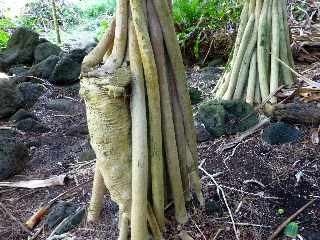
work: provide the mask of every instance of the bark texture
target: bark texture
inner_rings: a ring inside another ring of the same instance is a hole
[[[170,0],[118,0],[115,19],[99,44],[84,60],[82,67],[81,93],[86,102],[88,123],[92,146],[97,154],[97,160],[88,219],[94,221],[98,219],[103,205],[104,192],[108,189],[112,198],[120,207],[120,232],[119,239],[128,239],[128,226],[131,225],[131,239],[135,240],[148,239],[148,225],[153,239],[160,239],[165,226],[165,206],[173,201],[177,221],[184,224],[188,219],[185,203],[186,199],[190,199],[193,189],[202,205],[204,203],[197,168],[196,136],[193,124],[191,104],[186,84],[185,71],[173,24]]]

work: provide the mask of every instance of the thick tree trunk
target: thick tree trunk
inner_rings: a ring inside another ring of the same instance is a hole
[[[52,0],[52,15],[54,23],[54,27],[56,32],[56,39],[58,44],[61,44],[61,38],[59,26],[58,21],[57,12],[55,0]]]
[[[171,16],[170,4],[165,0],[125,0],[118,0],[115,20],[101,41],[84,60],[82,67],[81,91],[86,101],[89,130],[93,147],[97,155],[97,161],[91,202],[88,216],[88,220],[97,220],[102,207],[105,188],[109,190],[111,197],[120,205],[120,232],[119,239],[126,239],[128,234],[128,221],[131,220],[131,239],[136,240],[147,239],[147,222],[154,239],[161,239],[161,233],[165,226],[165,205],[173,200],[176,218],[179,223],[184,223],[188,220],[185,204],[186,198],[190,198],[191,185],[202,205],[204,201],[200,186],[200,181],[197,170],[197,156],[195,130],[193,124],[191,105],[186,84],[185,71]],[[131,88],[130,113],[126,96]],[[103,65],[99,67],[104,56],[107,56]],[[130,81],[131,87],[127,86]]]
[[[217,99],[233,100],[243,99],[250,104],[259,103],[264,100],[282,84],[289,86],[294,82],[292,73],[288,68],[279,62],[280,59],[291,68],[293,67],[293,60],[290,46],[288,25],[287,21],[286,0],[245,0],[244,7],[241,15],[237,38],[236,40],[233,54],[231,58],[229,67],[223,76],[219,81],[213,92]],[[277,98],[273,97],[270,102],[275,103]]]

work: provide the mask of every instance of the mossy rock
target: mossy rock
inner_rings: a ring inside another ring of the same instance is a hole
[[[194,87],[190,87],[189,89],[189,93],[192,106],[194,104],[200,103],[203,99],[202,97],[202,93],[199,89]]]
[[[214,137],[219,137],[225,134],[234,134],[238,132],[242,132],[246,130],[255,125],[258,121],[257,117],[252,106],[242,101],[223,101],[211,100],[200,105],[198,114],[198,118],[201,123],[203,123],[207,131]]]

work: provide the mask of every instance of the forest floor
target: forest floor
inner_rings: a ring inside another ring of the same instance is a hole
[[[227,202],[241,240],[259,240],[268,239],[278,225],[309,201],[311,197],[320,198],[320,164],[319,159],[320,145],[313,144],[310,139],[313,126],[294,125],[303,132],[303,137],[299,142],[280,145],[269,145],[262,140],[260,132],[253,134],[233,148],[223,152],[219,151],[220,147],[235,136],[227,136],[198,144],[199,160],[204,170],[213,175],[216,182],[225,195],[225,201],[217,191],[217,187],[209,176],[201,170],[202,186],[207,206],[200,208],[196,201],[191,200],[187,205],[190,218],[189,222],[183,225],[177,225],[172,215],[172,209],[168,207],[167,214],[168,220],[165,239],[179,239],[178,235],[180,231],[184,230],[195,239],[212,240],[216,239],[225,240],[231,240],[236,239],[228,210],[225,203]],[[17,220],[16,222],[0,211],[0,240],[22,240],[27,239],[27,235],[19,226],[17,221],[24,222],[42,205],[46,203],[61,193],[79,184],[79,190],[74,193],[64,196],[74,205],[79,207],[87,205],[90,200],[94,161],[83,157],[85,152],[90,150],[89,138],[86,134],[86,123],[85,106],[78,93],[78,84],[67,87],[49,87],[48,91],[41,97],[31,110],[51,131],[44,134],[23,134],[19,137],[31,146],[31,158],[22,174],[24,174],[8,180],[12,181],[20,179],[48,178],[53,175],[67,174],[68,180],[64,186],[56,186],[47,188],[27,189],[0,188],[0,201]],[[105,239],[112,240],[117,238],[117,209],[108,196],[105,196],[106,203],[100,223],[93,226],[84,223],[78,228],[70,232],[70,239],[84,240]],[[313,240],[319,239],[320,213],[320,204],[318,200],[295,219],[300,227],[299,233],[304,239]],[[209,98],[210,93],[223,70],[216,68],[188,69],[188,84],[199,88],[203,91],[205,98]],[[72,107],[67,113],[46,109],[49,100],[62,98],[73,102]],[[320,74],[320,64],[309,73],[309,78]],[[46,239],[51,232],[46,228],[36,239]],[[301,180],[297,182],[296,173],[303,173]],[[0,121],[0,127],[8,124]],[[312,66],[302,66],[305,70]],[[284,214],[278,214],[280,208]],[[280,239],[285,239],[280,235]]]

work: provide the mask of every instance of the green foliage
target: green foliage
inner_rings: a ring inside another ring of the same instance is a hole
[[[7,44],[8,41],[10,37],[9,33],[8,33],[4,31],[0,30],[0,50],[6,48]]]
[[[52,13],[52,6],[51,1],[47,0],[33,0],[28,3],[24,16],[17,19],[17,23],[22,26],[30,28],[34,30],[47,32],[54,28]],[[58,19],[59,24],[62,25],[64,29],[69,29],[76,25],[81,24],[81,11],[79,7],[75,5],[66,4],[62,1],[57,0],[56,3]]]
[[[226,29],[230,26],[234,26],[237,22],[240,16],[241,11],[241,7],[237,5],[237,0],[227,0],[223,1],[219,0],[173,0],[173,15],[176,26],[178,40],[183,52],[185,48],[190,52],[186,53],[190,58],[190,53],[197,62],[202,57],[203,57],[201,53],[202,45],[207,38],[207,33],[211,34],[211,33],[220,29]],[[187,49],[192,49],[192,53],[191,51]]]
[[[86,18],[96,18],[105,15],[111,15],[115,12],[116,4],[116,0],[97,0],[93,1],[87,1],[83,3],[80,7],[82,10]]]
[[[282,208],[279,208],[277,211],[278,216],[279,215],[283,215],[285,212],[286,211]]]
[[[97,39],[100,40],[104,33],[105,33],[109,26],[109,21],[106,20],[102,20],[100,23],[100,24],[97,34]]]
[[[8,40],[9,40],[10,36],[10,30],[14,29],[15,28],[15,24],[9,19],[3,18],[5,19],[0,19],[0,50],[6,48]]]

